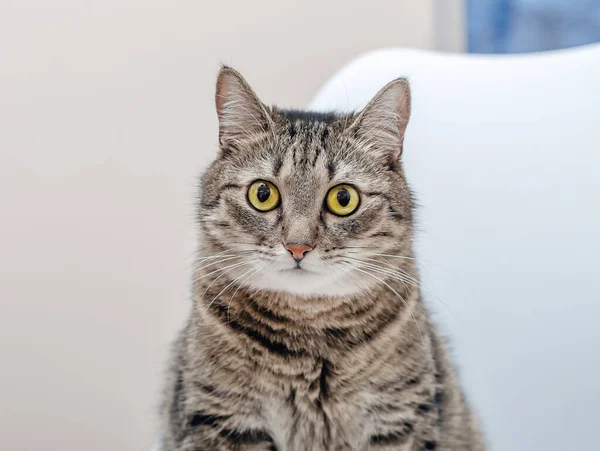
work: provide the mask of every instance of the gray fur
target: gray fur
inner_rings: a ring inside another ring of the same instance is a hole
[[[390,82],[361,113],[346,115],[313,115],[264,107],[238,72],[223,68],[217,86],[217,110],[220,121],[220,154],[203,176],[198,218],[202,242],[193,288],[193,306],[189,319],[176,344],[164,407],[164,451],[237,450],[399,450],[480,451],[485,449],[478,425],[462,394],[444,345],[431,322],[421,298],[413,252],[413,202],[401,165],[402,140],[409,116],[410,98],[408,83],[401,79]],[[362,195],[358,211],[346,217],[335,216],[324,207],[324,200],[330,188],[340,183],[352,184]],[[281,206],[270,212],[256,212],[245,199],[248,187],[254,180],[268,180],[280,189]],[[285,243],[309,243],[313,248],[302,262],[303,271],[294,271],[294,262],[284,248]]]

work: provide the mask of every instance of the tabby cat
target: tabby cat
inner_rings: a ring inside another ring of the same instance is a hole
[[[318,451],[323,450],[484,450],[484,444],[476,420],[464,398],[444,345],[430,319],[418,288],[418,273],[413,252],[413,204],[400,159],[410,111],[410,87],[406,79],[391,80],[360,113],[342,114],[294,111],[265,106],[238,72],[224,66],[217,80],[216,105],[219,122],[219,154],[202,178],[198,217],[202,243],[193,283],[193,309],[176,345],[164,407],[163,451],[240,450]]]

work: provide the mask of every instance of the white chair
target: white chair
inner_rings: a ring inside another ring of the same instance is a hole
[[[422,261],[425,295],[439,322],[449,335],[467,394],[479,412],[493,450],[598,450],[600,390],[600,123],[600,44],[568,50],[516,56],[469,56],[396,49],[376,51],[354,60],[330,79],[310,105],[317,110],[360,109],[383,84],[399,76],[409,76],[413,89],[413,113],[406,137],[404,156],[405,170],[418,199],[420,232],[417,249]]]

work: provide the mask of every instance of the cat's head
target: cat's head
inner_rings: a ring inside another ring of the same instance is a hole
[[[403,174],[400,159],[404,135],[410,114],[410,89],[406,79],[396,79],[384,87],[361,112],[343,115],[288,111],[264,105],[239,73],[225,66],[220,72],[217,83],[216,102],[219,124],[219,155],[202,178],[202,189],[199,216],[205,248],[209,257],[221,262],[222,271],[242,285],[306,296],[345,296],[368,288],[385,278],[383,258],[395,265],[411,253],[412,229],[412,199]]]

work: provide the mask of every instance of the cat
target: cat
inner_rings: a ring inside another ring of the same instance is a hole
[[[403,140],[410,115],[410,85],[403,77],[390,82],[358,113],[339,114],[286,110],[264,105],[238,71],[223,66],[217,80],[216,106],[219,123],[219,155],[202,177],[198,219],[202,245],[194,275],[192,312],[175,346],[164,407],[163,451],[240,450],[316,451],[323,450],[397,450],[480,451],[486,449],[478,423],[466,401],[443,343],[422,301],[413,249],[413,200],[402,169]]]

